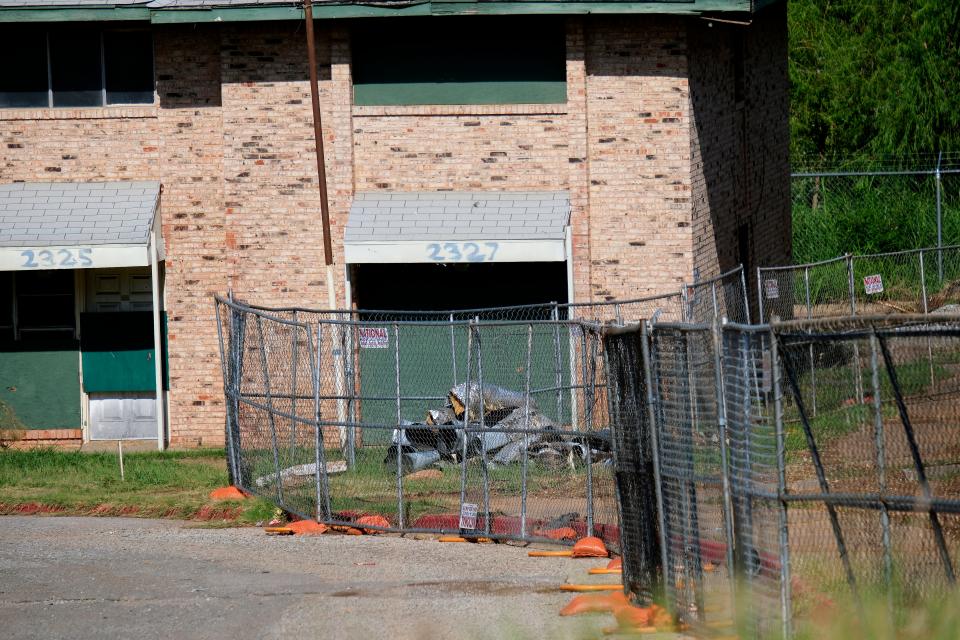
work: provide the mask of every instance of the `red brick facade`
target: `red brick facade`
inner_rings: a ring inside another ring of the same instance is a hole
[[[707,23],[704,19],[656,16],[572,17],[567,20],[567,99],[566,104],[384,107],[353,106],[349,34],[345,27],[318,24],[319,75],[335,260],[342,274],[342,238],[352,197],[356,191],[481,190],[566,190],[571,195],[575,299],[579,301],[634,297],[677,290],[682,280],[712,275],[738,261],[738,229],[748,228],[749,261],[782,262],[789,253],[788,158],[785,9],[781,4],[756,15],[752,28]],[[326,289],[309,90],[302,25],[294,22],[154,27],[158,104],[153,107],[0,111],[0,181],[158,179],[163,183],[162,220],[167,252],[165,306],[169,316],[171,441],[174,446],[214,445],[223,443],[223,404],[212,295],[231,288],[241,297],[266,305],[326,306]]]

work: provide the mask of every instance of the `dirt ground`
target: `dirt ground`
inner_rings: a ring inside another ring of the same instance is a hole
[[[588,576],[586,571],[607,561],[527,557],[527,549],[506,545],[441,544],[437,541],[381,536],[268,537],[259,529],[203,529],[187,522],[140,519],[0,516],[0,626],[3,638],[230,638],[454,638],[594,638],[614,622],[610,614],[562,619],[557,613],[572,597],[556,589],[565,582],[613,582],[612,576]]]

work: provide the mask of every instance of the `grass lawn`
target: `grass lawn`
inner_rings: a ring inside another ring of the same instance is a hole
[[[227,485],[228,481],[223,450],[209,449],[202,450],[128,453],[124,455],[125,479],[121,480],[117,455],[113,453],[86,453],[41,449],[28,451],[0,451],[0,513],[47,512],[74,515],[120,515],[193,519],[251,524],[269,518],[275,508],[269,503],[259,499],[220,502],[210,501],[209,494],[213,489]]]

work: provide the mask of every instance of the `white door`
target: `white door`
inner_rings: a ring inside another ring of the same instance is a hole
[[[90,439],[96,440],[139,439],[155,439],[157,430],[156,415],[156,402],[153,394],[134,393],[124,394],[90,394]]]

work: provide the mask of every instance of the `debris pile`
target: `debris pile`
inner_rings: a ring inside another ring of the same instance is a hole
[[[459,463],[464,455],[469,459],[484,456],[490,466],[504,466],[521,462],[525,449],[529,460],[542,464],[555,466],[584,464],[589,446],[591,463],[609,463],[612,456],[609,429],[586,434],[564,431],[540,411],[533,399],[519,392],[493,385],[457,384],[447,393],[448,403],[443,407],[429,410],[424,421],[419,423],[404,421],[393,433],[392,441],[384,460],[385,464],[395,465],[399,451],[403,473],[411,473],[442,462]]]

